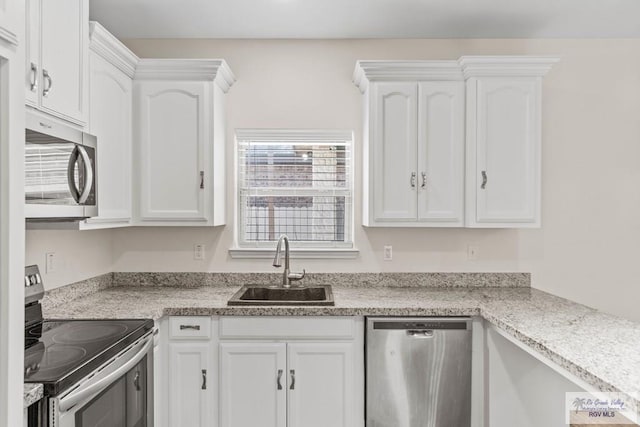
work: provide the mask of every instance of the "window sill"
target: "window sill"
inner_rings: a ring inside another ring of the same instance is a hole
[[[337,249],[339,248],[315,249],[294,248],[290,249],[290,258],[299,259],[356,259],[359,255],[359,250],[355,249]],[[275,253],[275,248],[230,248],[229,253],[230,257],[236,259],[270,259],[274,257]]]

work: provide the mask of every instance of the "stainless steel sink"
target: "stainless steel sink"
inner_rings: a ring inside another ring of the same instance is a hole
[[[294,305],[331,306],[335,305],[333,297],[332,290],[330,285],[322,285],[284,288],[280,286],[250,285],[245,285],[237,292],[233,296],[228,302],[228,306],[241,305]]]

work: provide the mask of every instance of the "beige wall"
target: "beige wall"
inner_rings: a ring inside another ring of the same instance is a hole
[[[293,260],[293,267],[316,271],[531,271],[535,287],[614,313],[640,320],[640,250],[635,244],[640,241],[640,40],[459,40],[332,40],[318,41],[268,40],[127,40],[126,44],[142,57],[198,57],[225,58],[239,79],[228,94],[228,166],[233,167],[233,129],[257,127],[308,128],[347,128],[356,131],[356,244],[361,253],[357,260]],[[361,225],[361,95],[350,80],[357,59],[455,59],[466,54],[557,54],[563,57],[544,80],[543,119],[543,229],[537,230],[364,229]],[[113,231],[113,267],[115,271],[271,271],[270,260],[231,260],[227,254],[233,240],[233,180],[229,180],[228,226],[210,229],[140,228]],[[206,261],[193,261],[194,243],[206,244]],[[467,261],[467,244],[479,245],[479,260]],[[393,245],[393,261],[382,261],[382,249],[385,244]],[[39,238],[28,238],[28,246]]]

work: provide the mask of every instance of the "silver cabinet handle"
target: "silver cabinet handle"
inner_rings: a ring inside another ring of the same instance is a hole
[[[200,329],[200,325],[180,325],[180,330],[187,330],[187,329],[199,331]]]
[[[204,171],[200,171],[200,189],[204,189]]]
[[[291,369],[293,370],[290,370],[291,381],[290,390],[294,390],[295,388],[295,370]]]
[[[425,172],[421,172],[421,176],[422,180],[421,187],[423,189],[425,189],[427,184],[427,177]]]
[[[282,390],[281,378],[283,374],[283,370],[281,369],[280,368],[277,372],[277,390]]]
[[[207,388],[207,371],[206,369],[202,369],[202,384],[201,388],[202,390],[206,390]]]
[[[31,72],[30,83],[30,89],[32,92],[36,92],[38,85],[38,68],[36,64],[32,62],[31,61],[30,68]]]
[[[43,69],[42,71],[43,75],[43,79],[49,84],[46,84],[43,90],[43,96],[46,98],[51,90],[53,83],[53,81],[51,77],[46,69]]]
[[[415,188],[416,186],[416,172],[412,172],[411,175],[410,182],[411,188]]]
[[[481,171],[482,179],[481,189],[485,189],[487,182],[487,175],[486,171]]]

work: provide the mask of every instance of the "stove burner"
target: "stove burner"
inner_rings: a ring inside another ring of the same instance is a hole
[[[85,349],[81,347],[65,345],[66,346],[52,346],[46,349],[41,363],[46,365],[46,369],[43,372],[50,369],[58,369],[73,364],[84,357],[86,353]]]
[[[82,323],[78,322],[76,325],[72,323],[65,325],[60,332],[55,333],[52,337],[52,341],[57,344],[85,344],[108,339],[115,336],[119,336],[128,330],[128,326],[120,324],[103,324],[99,325]]]

